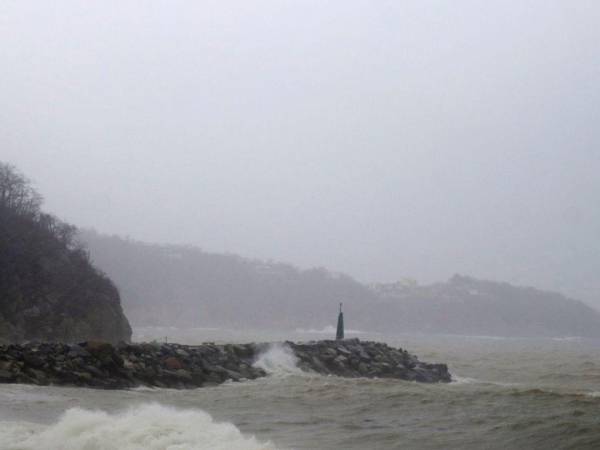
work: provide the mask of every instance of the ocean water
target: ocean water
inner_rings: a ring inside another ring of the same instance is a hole
[[[0,450],[96,450],[165,449],[174,450],[201,449],[226,450],[283,449],[596,449],[600,449],[600,341],[577,338],[549,339],[522,339],[448,336],[378,335],[353,330],[349,337],[384,341],[407,349],[426,361],[447,363],[455,379],[453,383],[429,385],[395,380],[346,379],[303,373],[296,368],[294,358],[283,346],[275,346],[256,362],[271,374],[263,379],[184,391],[142,388],[124,391],[106,391],[78,388],[0,385]],[[135,340],[166,339],[185,343],[299,340],[330,338],[330,330],[299,330],[288,335],[209,329],[135,329]]]

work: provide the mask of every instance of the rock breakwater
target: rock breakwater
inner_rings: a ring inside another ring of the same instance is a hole
[[[112,345],[105,342],[90,341],[77,344],[49,343],[34,343],[0,346],[0,383],[21,383],[43,385],[69,385],[113,389],[143,386],[178,388],[191,388],[214,385],[230,380],[237,381],[262,377],[267,375],[264,369],[255,364],[262,354],[267,353],[273,344],[228,344],[220,345],[209,343],[193,346],[174,344],[145,343]],[[393,378],[423,382],[450,382],[451,377],[445,364],[430,364],[422,362],[405,350],[393,348],[384,343],[363,342],[353,338],[341,341],[319,341],[304,343],[287,342],[283,344],[293,356],[300,370],[345,377]]]

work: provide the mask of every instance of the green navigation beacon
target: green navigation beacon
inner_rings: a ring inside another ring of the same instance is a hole
[[[336,340],[340,340],[344,339],[344,321],[342,309],[342,304],[340,301],[340,308],[339,312],[337,325]]]

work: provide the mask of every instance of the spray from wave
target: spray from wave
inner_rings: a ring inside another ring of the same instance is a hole
[[[57,423],[47,426],[37,424],[4,422],[0,424],[0,444],[4,450],[166,450],[277,450],[271,444],[258,442],[254,437],[246,437],[231,423],[215,423],[210,415],[200,410],[181,410],[156,404],[147,404],[117,414],[73,408],[68,410]]]
[[[254,364],[255,367],[261,368],[270,375],[279,376],[284,376],[292,374],[304,374],[297,366],[297,359],[292,350],[287,345],[279,343],[270,344],[266,351],[260,355]]]

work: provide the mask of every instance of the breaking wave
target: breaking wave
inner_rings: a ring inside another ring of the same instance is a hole
[[[73,408],[66,411],[57,423],[47,426],[23,422],[8,422],[0,423],[0,443],[4,450],[140,450],[277,450],[272,444],[259,442],[253,437],[246,437],[233,424],[225,422],[219,423],[215,422],[210,415],[200,410],[182,410],[155,404],[146,404],[121,413],[111,414],[105,412]]]
[[[255,367],[261,368],[270,375],[283,376],[293,374],[304,374],[297,366],[297,359],[290,348],[283,344],[277,343],[275,344],[270,344],[266,351],[260,355],[254,364]]]

